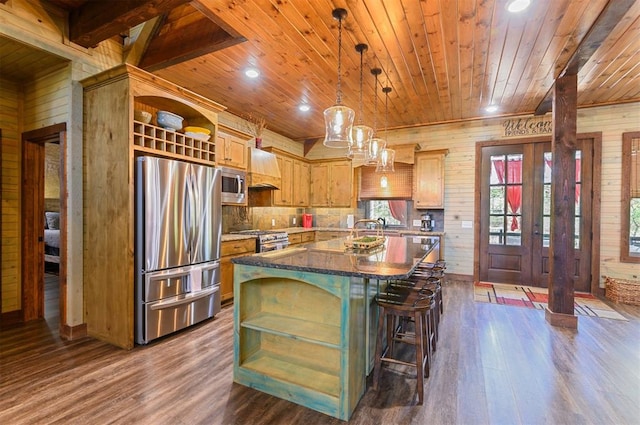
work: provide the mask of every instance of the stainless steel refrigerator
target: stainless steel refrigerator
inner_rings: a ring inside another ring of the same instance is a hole
[[[221,185],[220,170],[213,167],[203,166],[180,161],[145,156],[137,158],[135,187],[136,207],[135,235],[136,239],[135,250],[136,277],[135,281],[136,301],[136,320],[135,339],[137,344],[145,344],[155,339],[212,317],[220,310],[220,270],[221,216]]]

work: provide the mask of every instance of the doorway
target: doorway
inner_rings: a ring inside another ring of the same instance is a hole
[[[45,211],[45,147],[47,143],[58,144],[60,148],[59,163],[59,244],[58,267],[59,331],[66,326],[67,251],[66,246],[66,189],[66,122],[22,134],[22,183],[21,187],[22,209],[22,306],[23,320],[26,321],[45,318],[45,244],[44,233]]]
[[[536,138],[502,143],[490,142],[479,145],[480,157],[479,171],[480,197],[477,212],[479,222],[478,249],[478,280],[499,283],[509,283],[548,288],[550,262],[551,226],[553,215],[551,209],[552,155],[550,138]],[[599,257],[594,248],[599,238],[594,212],[599,210],[599,194],[594,191],[600,172],[593,164],[599,164],[599,135],[578,135],[575,158],[576,168],[574,262],[565,266],[573,269],[575,291],[592,292],[598,284]],[[595,283],[591,277],[596,276]]]

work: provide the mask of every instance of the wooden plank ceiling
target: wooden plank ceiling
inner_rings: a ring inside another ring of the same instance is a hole
[[[483,110],[492,103],[498,106],[497,116],[533,113],[544,104],[556,78],[578,63],[578,105],[582,107],[640,101],[640,0],[533,0],[529,9],[519,14],[510,14],[505,7],[505,0],[195,0],[190,3],[156,13],[163,16],[165,26],[152,32],[152,38],[138,65],[224,105],[232,114],[265,116],[269,129],[296,140],[319,138],[324,134],[323,110],[335,103],[337,79],[338,23],[330,13],[337,7],[345,8],[349,14],[343,22],[342,77],[343,103],[359,111],[360,56],[354,45],[365,42],[370,48],[364,53],[364,122],[373,125],[375,79],[368,71],[375,66],[384,69],[378,84],[377,130],[385,128],[385,100],[381,88],[388,85],[392,88],[388,101],[388,128],[397,128],[468,120],[490,115]],[[88,2],[80,0],[51,0],[74,16],[75,10]],[[175,0],[155,1],[131,0],[136,7],[157,7],[182,2]],[[251,65],[261,72],[260,78],[249,80],[242,72]],[[599,17],[605,9],[619,17],[612,26],[610,15],[606,26]],[[298,110],[300,103],[307,103],[312,109],[304,114]],[[194,9],[207,18],[191,15]],[[187,25],[200,20],[198,28]],[[228,35],[221,38],[218,27]],[[175,52],[177,45],[187,52]]]

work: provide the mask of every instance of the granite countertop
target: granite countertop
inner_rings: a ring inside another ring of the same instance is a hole
[[[301,233],[313,231],[321,231],[344,232],[346,237],[350,234],[352,229],[346,228],[314,227],[310,228],[298,227],[291,227],[287,228],[271,229],[278,231],[284,231],[290,234],[293,233]],[[406,235],[425,236],[444,236],[445,232],[424,232],[417,230],[387,230],[383,231],[385,235],[398,235],[402,236]],[[248,239],[256,237],[252,235],[230,233],[222,235],[222,242]],[[365,232],[376,232],[369,230],[359,229],[360,233],[365,234]]]
[[[364,251],[347,250],[344,244],[345,238],[336,239],[299,245],[287,249],[233,258],[232,263],[254,266],[337,275],[365,277],[375,279],[400,279],[405,278],[414,271],[415,266],[427,256],[439,244],[439,238],[431,236],[387,236],[384,245]]]

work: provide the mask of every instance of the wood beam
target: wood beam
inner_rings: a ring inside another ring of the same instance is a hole
[[[304,142],[304,155],[306,158],[306,156],[312,149],[321,139],[322,138],[313,138],[311,139],[305,139]]]
[[[157,34],[150,42],[139,63],[139,67],[151,72],[214,52],[247,40],[233,29],[229,30],[226,24],[222,26],[217,23],[221,21],[206,9],[207,13],[203,13],[200,8],[195,8],[190,5],[185,5],[173,10],[167,17]]]
[[[69,40],[86,48],[94,46],[102,41],[127,31],[131,28],[141,23],[168,12],[177,7],[189,2],[189,0],[123,0],[119,1],[89,1],[79,8],[71,11],[69,18]]]
[[[223,49],[245,41],[244,37],[234,38],[221,28],[217,26],[204,17],[199,22],[186,27],[178,34],[160,34],[152,40],[140,63],[141,68],[151,72],[161,69]]]
[[[585,36],[568,62],[559,76],[578,74],[581,69],[595,52],[603,43],[615,27],[622,19],[635,2],[637,0],[610,0],[607,4]],[[536,109],[535,115],[543,115],[550,111],[552,106],[552,99],[554,88],[552,87],[547,93]]]
[[[153,38],[157,34],[164,22],[166,15],[161,15],[141,24],[140,30],[136,37],[126,49],[123,53],[125,63],[138,67],[142,58]]]
[[[553,107],[552,169],[551,200],[551,241],[550,245],[549,296],[547,319],[550,323],[568,327],[577,327],[577,319],[571,320],[574,315],[574,288],[575,260],[574,245],[575,223],[575,155],[577,143],[577,75],[573,74],[558,78],[554,86]]]

